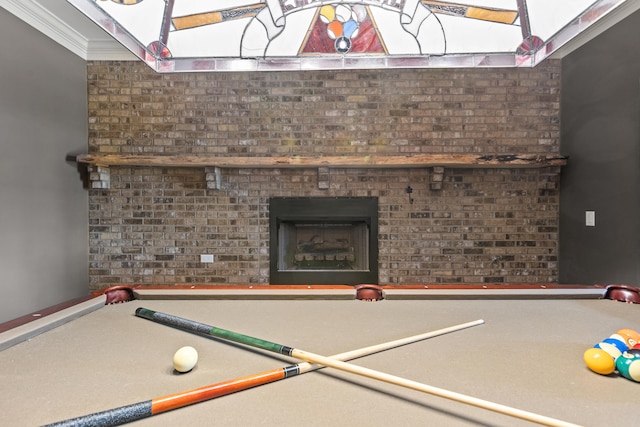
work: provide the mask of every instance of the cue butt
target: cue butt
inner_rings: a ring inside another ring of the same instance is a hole
[[[141,307],[135,310],[136,316],[161,324],[181,329],[185,331],[196,333],[201,335],[210,336],[227,340],[273,352],[282,354],[287,356],[291,356],[293,348],[257,338],[213,326],[165,313],[159,312]]]
[[[141,402],[120,407],[75,418],[46,425],[42,427],[108,427],[121,425],[146,418],[152,416],[152,400]]]

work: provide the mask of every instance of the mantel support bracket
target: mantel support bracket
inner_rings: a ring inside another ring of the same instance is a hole
[[[442,190],[443,183],[444,177],[444,172],[445,168],[441,166],[436,166],[431,168],[430,177],[430,183],[429,185],[431,190]]]
[[[328,190],[330,187],[330,168],[328,167],[319,167],[318,170],[318,189],[323,190]]]
[[[104,166],[88,164],[87,169],[89,174],[90,188],[93,189],[110,189],[110,170],[108,166]]]
[[[212,190],[222,190],[222,168],[215,166],[211,166],[209,167],[205,167],[205,177],[207,189]]]

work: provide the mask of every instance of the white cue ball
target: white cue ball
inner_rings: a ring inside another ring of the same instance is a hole
[[[184,346],[177,350],[173,357],[173,365],[176,371],[183,373],[190,371],[194,368],[198,360],[198,354],[195,348],[188,346]]]

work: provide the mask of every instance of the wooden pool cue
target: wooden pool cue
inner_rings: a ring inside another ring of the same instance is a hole
[[[163,324],[203,335],[207,335],[286,355],[309,362],[326,366],[407,388],[437,396],[539,424],[554,427],[579,427],[578,425],[522,410],[454,392],[355,365],[284,345],[275,343],[208,325],[191,320],[143,308],[137,308],[135,315]]]
[[[76,427],[89,426],[100,427],[115,426],[139,420],[180,408],[280,380],[289,378],[322,368],[324,366],[303,362],[298,364],[263,372],[202,387],[141,402],[54,423],[43,427],[60,426]],[[380,352],[412,343],[483,324],[484,320],[477,320],[421,334],[338,354],[330,357],[339,360],[349,360]]]

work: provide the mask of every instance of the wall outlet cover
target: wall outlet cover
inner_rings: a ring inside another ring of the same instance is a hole
[[[200,257],[200,262],[203,263],[213,263],[214,261],[214,255],[212,254],[201,254]]]

